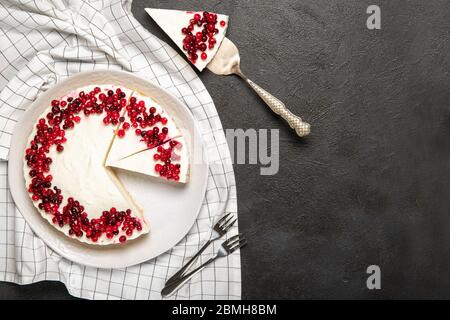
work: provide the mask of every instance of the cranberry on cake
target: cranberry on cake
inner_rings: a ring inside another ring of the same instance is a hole
[[[146,8],[147,12],[153,19],[184,53],[188,58],[190,62],[196,66],[199,71],[202,71],[213,58],[217,52],[220,45],[225,37],[228,25],[229,17],[225,15],[203,11],[198,12],[162,9]]]

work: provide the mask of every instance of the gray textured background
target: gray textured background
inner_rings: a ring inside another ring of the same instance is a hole
[[[312,124],[312,135],[302,141],[265,107],[258,97],[236,77],[220,78],[206,71],[200,75],[215,102],[225,128],[280,128],[280,172],[274,176],[260,176],[257,165],[236,165],[240,227],[250,243],[242,253],[243,298],[285,299],[306,298],[450,298],[450,188],[449,184],[450,164],[450,56],[449,1],[282,0],[206,1],[156,1],[134,0],[133,13],[148,29],[166,41],[171,42],[144,12],[143,7],[209,10],[229,14],[231,19],[228,35],[240,48],[243,70],[248,76],[280,98],[294,111]],[[46,282],[23,287],[0,283],[0,298],[70,298],[62,284]],[[382,290],[375,292],[366,289],[366,267],[372,264],[380,265],[382,272]],[[378,4],[382,11],[382,31],[369,31],[366,27],[366,9],[369,4]]]

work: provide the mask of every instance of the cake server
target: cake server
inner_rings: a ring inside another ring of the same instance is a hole
[[[249,79],[243,74],[240,68],[240,58],[238,49],[232,41],[225,37],[222,42],[215,56],[207,66],[209,70],[218,75],[228,75],[235,74],[242,78],[261,98],[268,105],[271,110],[280,116],[286,121],[287,121],[291,128],[295,130],[298,136],[302,137],[308,135],[310,132],[310,125],[294,114],[285,106],[285,104]]]

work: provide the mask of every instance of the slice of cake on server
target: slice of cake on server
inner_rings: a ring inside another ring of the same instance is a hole
[[[213,58],[217,52],[225,36],[228,26],[229,17],[225,15],[203,11],[187,11],[162,9],[146,8],[147,12],[153,19],[174,42],[184,53],[192,64],[201,72]]]

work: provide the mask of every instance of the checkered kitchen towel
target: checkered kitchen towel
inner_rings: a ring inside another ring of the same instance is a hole
[[[236,190],[229,152],[218,114],[211,98],[201,81],[185,60],[178,55],[172,48],[145,30],[131,14],[131,0],[0,0],[0,159],[5,160],[0,162],[0,280],[24,284],[45,280],[55,280],[63,282],[73,296],[92,299],[161,299],[160,292],[166,279],[180,268],[185,261],[195,253],[208,238],[213,224],[226,208],[227,212],[237,212]],[[184,239],[168,252],[146,263],[123,269],[97,269],[75,264],[59,256],[35,236],[13,203],[8,187],[7,162],[11,136],[14,126],[24,111],[39,94],[56,83],[78,72],[96,69],[120,69],[135,73],[169,90],[188,106],[199,123],[211,163],[207,191],[199,216],[193,228]],[[220,259],[197,276],[177,293],[176,299],[239,299],[241,295],[240,256],[237,252],[227,258]],[[203,261],[211,256],[213,248],[202,256]],[[238,233],[236,226],[230,234]]]

